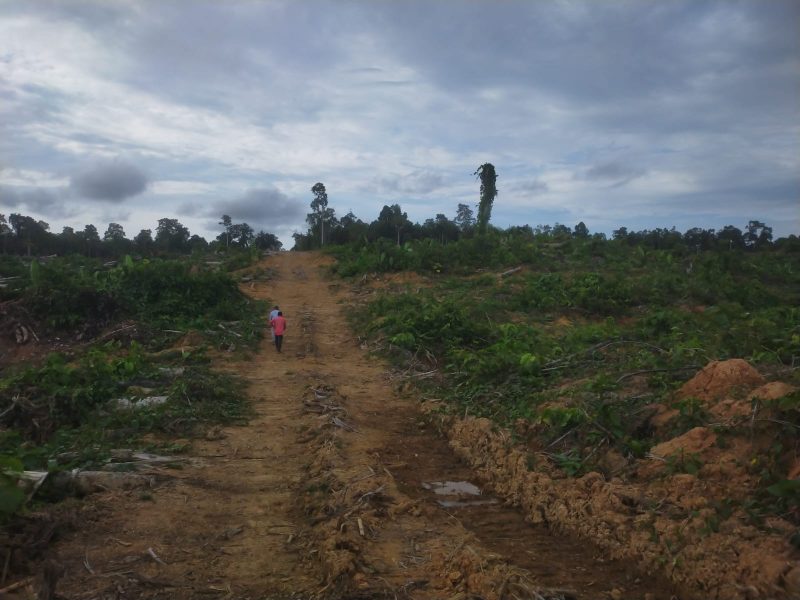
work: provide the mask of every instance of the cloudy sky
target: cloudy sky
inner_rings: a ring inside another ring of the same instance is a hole
[[[479,185],[472,173],[487,161],[497,167],[499,193],[491,221],[498,225],[584,222],[592,230],[741,226],[751,219],[765,220],[779,237],[800,232],[800,2],[776,0],[621,0],[257,1],[201,2],[153,0],[0,0],[0,213],[18,212],[46,220],[54,231],[94,223],[102,233],[110,221],[122,224],[130,237],[164,217],[177,218],[192,231],[213,239],[222,213],[277,234],[290,246],[292,231],[303,230],[313,183],[325,182],[333,209],[373,221],[384,204],[398,203],[418,222],[441,212],[453,218],[458,203],[477,204]]]

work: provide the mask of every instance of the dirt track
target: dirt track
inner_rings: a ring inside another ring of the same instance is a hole
[[[459,506],[463,498],[452,498],[445,508],[422,485],[437,481],[470,479],[470,474],[417,411],[417,401],[398,394],[386,366],[358,346],[342,315],[348,291],[325,279],[318,269],[326,260],[314,254],[284,253],[265,262],[278,273],[273,282],[256,284],[248,293],[280,303],[289,323],[283,353],[277,355],[268,338],[254,361],[225,366],[248,378],[257,416],[246,427],[229,427],[192,446],[196,464],[163,473],[163,481],[151,491],[114,492],[91,498],[80,509],[85,525],[59,542],[55,549],[66,572],[57,589],[65,598],[359,598],[382,597],[443,598],[536,598],[534,591],[571,590],[574,598],[666,599],[672,595],[662,581],[649,579],[603,557],[593,548],[525,524],[520,515],[485,495],[465,500],[488,502]]]

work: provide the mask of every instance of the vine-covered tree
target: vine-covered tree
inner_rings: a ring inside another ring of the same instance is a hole
[[[481,182],[480,191],[480,201],[478,206],[477,225],[478,233],[482,234],[486,232],[491,215],[492,205],[498,193],[496,186],[497,175],[494,166],[490,163],[484,163],[474,173]]]

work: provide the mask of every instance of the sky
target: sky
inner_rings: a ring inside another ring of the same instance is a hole
[[[398,204],[419,223],[441,212],[453,219],[458,203],[475,206],[480,198],[475,169],[489,161],[499,174],[492,223],[499,226],[585,222],[591,232],[669,228],[744,226],[753,218],[768,223],[777,237],[800,233],[800,3],[795,0],[585,0],[332,0],[215,2],[167,0],[0,0],[0,214],[21,213],[49,222],[52,231],[94,223],[102,235],[110,221],[121,224],[129,238],[172,217],[209,240],[219,234],[222,214],[275,234],[290,248],[294,231],[303,232],[315,182],[324,182],[337,217],[352,211],[364,221],[374,221],[384,204]]]

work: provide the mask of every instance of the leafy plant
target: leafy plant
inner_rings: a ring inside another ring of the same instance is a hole
[[[0,523],[4,522],[21,508],[25,500],[25,495],[22,489],[18,485],[19,476],[23,469],[23,465],[16,457],[4,455],[0,455]]]

